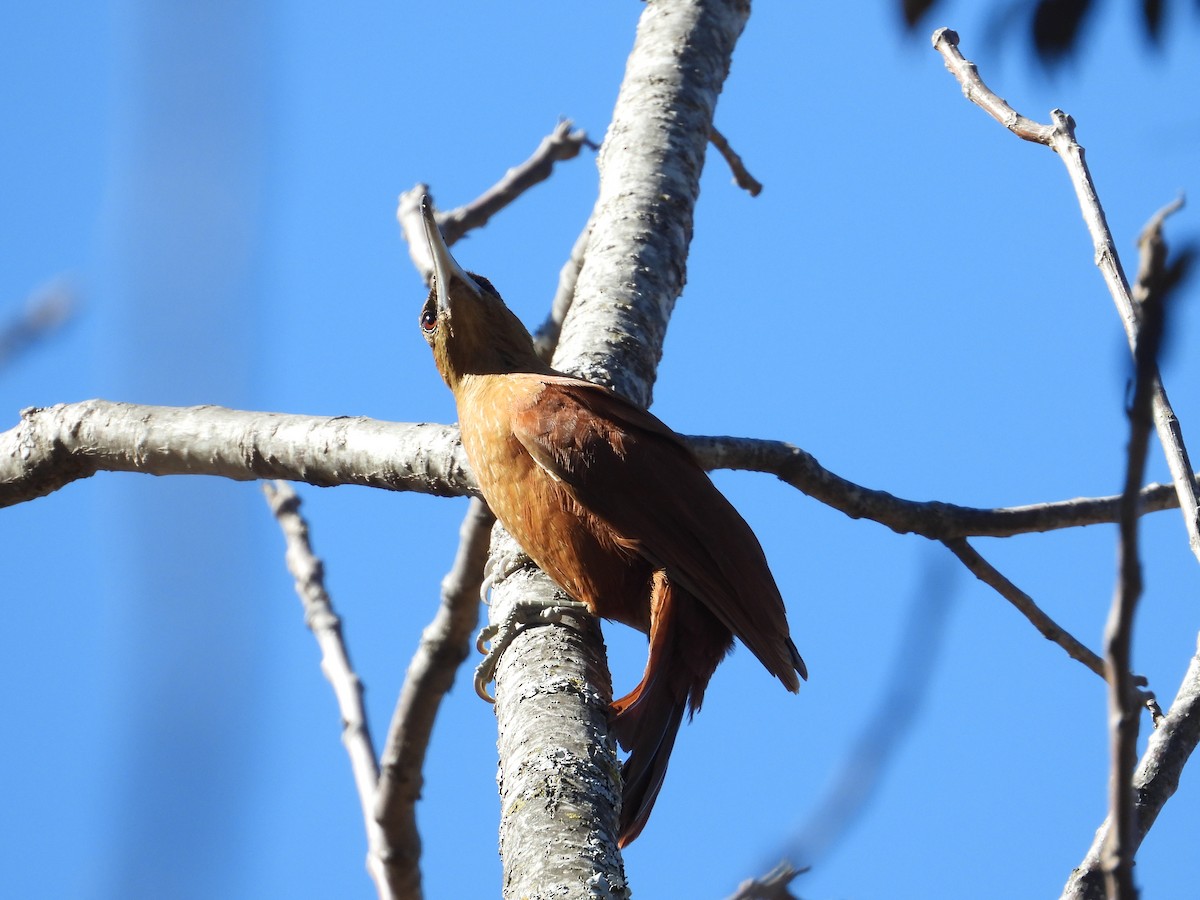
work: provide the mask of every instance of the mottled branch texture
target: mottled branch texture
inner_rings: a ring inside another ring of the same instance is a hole
[[[357,792],[363,812],[368,844],[367,867],[382,900],[415,895],[393,890],[387,873],[388,859],[387,836],[375,820],[373,810],[379,773],[364,704],[362,683],[352,666],[343,638],[340,622],[324,584],[324,566],[312,550],[307,522],[300,513],[300,499],[290,485],[283,482],[265,482],[262,487],[286,541],[286,560],[305,614],[305,623],[313,634],[321,650],[321,668],[333,688],[342,722],[342,740],[349,756]]]
[[[608,131],[599,155],[600,189],[593,213],[593,226],[572,309],[565,322],[554,364],[557,369],[610,387],[643,406],[649,406],[668,321],[686,280],[686,265],[701,174],[716,105],[730,66],[731,54],[749,16],[749,3],[736,0],[650,0],[644,10]]]
[[[600,187],[572,303],[564,320],[553,362],[556,369],[608,386],[644,407],[649,405],[668,320],[683,286],[700,178],[717,100],[729,69],[732,52],[749,15],[749,3],[732,0],[649,0],[643,10],[611,122],[599,155]],[[509,807],[502,781],[504,897],[620,897],[628,894],[620,854],[616,852],[616,794],[606,807],[593,801],[579,808],[557,807],[535,840],[506,838]],[[546,625],[523,634],[520,653],[510,646],[497,673],[497,715],[503,733],[530,734],[535,706],[525,701],[512,705],[506,678],[520,680],[522,698],[550,690],[559,698],[554,711],[566,731],[583,732],[596,720],[595,696],[609,694],[603,645],[597,629]],[[565,744],[553,757],[554,770],[543,773],[546,786],[594,768],[595,742]],[[592,673],[583,691],[558,691],[554,680],[564,641],[578,642],[583,664]],[[552,895],[539,879],[548,848],[556,860],[588,859],[595,868],[580,867],[555,882]],[[521,752],[519,744],[501,739],[501,772],[512,771],[511,754]],[[531,600],[550,583],[541,573],[525,587]],[[488,613],[491,624],[499,624],[495,603]],[[502,542],[506,536],[498,526],[492,538]],[[603,735],[607,714],[597,724]],[[604,673],[603,688],[594,678]]]
[[[19,424],[0,434],[0,508],[32,500],[102,471],[139,472],[152,475],[207,475],[242,481],[274,478],[326,487],[347,484],[444,496],[475,496],[478,487],[461,447],[457,426],[419,423],[393,423],[359,417],[325,417],[230,410],[219,406],[162,407],[91,400],[23,410]],[[940,540],[978,536],[998,537],[1117,522],[1120,496],[1083,498],[1011,507],[977,508],[936,501],[913,501],[857,484],[822,467],[813,455],[788,442],[725,436],[684,436],[705,469],[732,469],[772,474],[803,493],[855,519],[868,519],[896,531]],[[1150,484],[1139,492],[1139,514],[1178,507],[1177,496],[1172,485]]]
[[[0,436],[0,507],[31,500],[100,471],[140,472],[155,475],[213,475],[235,480],[276,479],[305,482],[318,486],[350,484],[447,496],[473,494],[477,489],[458,440],[457,428],[441,425],[388,423],[364,418],[303,416],[237,411],[214,406],[184,408],[147,406],[92,400],[22,411],[20,424]]]

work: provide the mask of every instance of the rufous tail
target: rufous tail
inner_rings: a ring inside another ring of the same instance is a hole
[[[622,748],[630,753],[622,767],[622,805],[618,846],[625,847],[638,836],[646,824],[664,780],[670,756],[685,710],[693,713],[700,707],[704,691],[718,664],[732,646],[732,635],[701,602],[676,586],[661,571],[655,574],[651,600],[650,651],[644,676],[631,693],[613,703],[610,730]]]

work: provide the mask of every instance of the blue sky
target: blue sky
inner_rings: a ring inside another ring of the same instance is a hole
[[[275,4],[29,3],[9,10],[0,37],[0,313],[12,317],[39,286],[63,276],[79,291],[80,313],[61,331],[0,373],[7,428],[23,407],[90,398],[450,422],[454,406],[415,327],[424,292],[397,234],[395,196],[423,180],[446,208],[470,200],[529,153],[562,115],[602,139],[641,4]],[[1124,467],[1126,350],[1063,167],[1049,150],[1017,141],[965,100],[923,34],[902,36],[892,5],[758,4],[738,48],[716,121],[766,189],[751,200],[714,155],[705,170],[686,290],[671,322],[653,410],[679,431],[788,439],[846,478],[905,497],[994,507],[1117,492]],[[362,827],[332,699],[284,567],[282,542],[255,485],[103,474],[0,515],[6,634],[0,785],[6,890],[19,897],[369,897]],[[884,774],[848,829],[820,853],[797,889],[807,898],[1046,896],[1059,890],[1104,815],[1106,767],[1104,687],[933,544],[846,517],[763,475],[719,472],[715,478],[759,533],[812,677],[798,698],[785,694],[742,649],[717,671],[702,713],[681,734],[659,807],[625,860],[638,897],[719,897],[770,866],[809,823],[880,705],[925,668],[929,681],[908,731],[887,736]],[[949,2],[936,23],[954,26],[988,82],[1021,112],[1043,121],[1054,106],[1072,113],[1126,266],[1144,220],[1200,178],[1198,22],[1176,8],[1161,55],[1149,51],[1126,4],[1104,4],[1080,57],[1049,77],[1019,44],[989,42],[975,5]],[[351,488],[300,488],[379,739],[420,630],[432,616],[466,503]],[[497,893],[494,719],[462,673],[436,727],[421,808],[428,897]],[[539,323],[595,193],[594,155],[586,153],[454,249],[464,265],[489,277],[528,324]],[[1095,650],[1113,588],[1115,528],[976,542],[980,551]],[[1176,512],[1145,520],[1146,592],[1138,625],[1135,664],[1165,700],[1174,694],[1200,627],[1199,573]],[[1200,785],[1189,771],[1140,852],[1137,876],[1148,896],[1184,896],[1199,879]],[[1200,329],[1193,285],[1176,306],[1164,378],[1187,435],[1200,442]],[[641,637],[607,629],[617,690],[634,684],[645,659]],[[940,616],[910,639],[911,614],[931,583],[946,600]],[[1169,237],[1196,237],[1194,206],[1170,222]],[[1167,476],[1156,450],[1150,478]]]

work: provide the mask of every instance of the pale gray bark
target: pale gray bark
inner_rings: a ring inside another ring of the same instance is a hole
[[[684,284],[695,204],[715,106],[729,68],[732,51],[749,15],[749,3],[723,0],[651,0],[646,5],[599,161],[601,183],[584,260],[554,359],[555,368],[610,386],[641,405],[648,405],[669,317]],[[497,677],[497,713],[501,729],[502,851],[505,897],[628,897],[616,836],[619,780],[603,708],[610,694],[602,642],[595,627],[580,631],[564,625],[529,629],[505,651]],[[555,588],[540,572],[536,578],[522,575],[513,600],[536,599]],[[489,616],[492,623],[501,621],[505,604],[494,601]],[[496,593],[509,591],[510,578],[496,587]],[[494,540],[508,539],[497,527]]]
[[[126,471],[160,475],[201,474],[244,480],[266,478],[299,481],[321,486],[352,484],[449,496],[477,492],[454,426],[383,422],[359,417],[320,417],[237,411],[214,406],[184,408],[147,406],[92,400],[23,410],[19,425],[0,435],[0,508],[49,494],[72,481],[103,471]]]
[[[611,689],[598,623],[586,613],[569,614],[556,625],[525,625],[500,657],[496,685],[501,813],[500,850],[504,865],[504,898],[599,898],[617,900],[630,896],[616,839],[619,787],[617,754],[606,728]],[[506,530],[493,528],[492,559],[510,570],[493,590],[490,607],[491,621],[504,621],[515,604],[568,599],[546,575],[528,562]]]
[[[611,122],[599,156],[600,188],[593,214],[593,226],[571,311],[565,320],[554,367],[609,386],[638,403],[649,406],[668,321],[686,279],[686,263],[693,227],[693,215],[716,103],[729,70],[732,52],[749,16],[749,3],[744,0],[651,0],[644,11]]]
[[[270,477],[325,486],[348,484],[445,496],[476,495],[477,487],[454,425],[395,423],[356,417],[323,417],[232,410],[214,406],[176,408],[91,400],[23,410],[20,423],[0,435],[0,508],[31,500],[102,471],[126,471],[157,475],[210,475],[245,481]],[[725,436],[684,436],[705,469],[738,469],[772,474],[803,493],[851,517],[869,519],[900,533],[912,533],[938,540],[977,536],[999,537],[1116,522],[1120,496],[1085,498],[1001,508],[977,508],[936,501],[914,501],[856,484],[828,470],[803,449],[783,441]],[[1174,486],[1154,483],[1141,489],[1138,511],[1143,514],[1178,507]]]

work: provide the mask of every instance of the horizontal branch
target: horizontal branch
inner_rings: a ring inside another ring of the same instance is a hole
[[[281,479],[323,486],[350,484],[447,496],[474,494],[477,489],[460,445],[456,426],[392,423],[357,417],[323,417],[237,411],[214,406],[184,408],[137,405],[90,399],[84,402],[23,410],[19,425],[0,435],[0,508],[31,500],[100,471],[140,472],[155,475],[189,474],[219,476],[236,480]]]
[[[31,500],[100,471],[123,471],[159,475],[211,475],[239,480],[282,479],[325,487],[348,484],[445,496],[474,496],[478,491],[454,426],[387,422],[361,417],[325,417],[239,411],[213,406],[180,408],[91,401],[23,410],[20,424],[0,435],[0,508]],[[976,508],[935,501],[913,501],[859,485],[823,468],[811,454],[787,442],[723,436],[687,436],[683,438],[706,469],[735,469],[768,473],[851,518],[872,520],[899,533],[910,533],[941,541],[961,537],[999,537],[1116,522],[1120,497],[1083,498],[1008,508]],[[1177,507],[1178,499],[1172,486],[1155,484],[1142,488],[1139,508],[1142,514]]]
[[[998,508],[967,507],[939,501],[916,501],[899,498],[885,491],[863,487],[823,468],[811,454],[787,442],[748,438],[691,436],[685,438],[704,468],[746,470],[772,474],[816,500],[857,519],[869,519],[900,533],[910,533],[941,541],[962,537],[1003,537],[1118,521],[1119,495]],[[1172,485],[1151,484],[1141,489],[1140,510],[1145,513],[1178,507],[1178,499]]]

